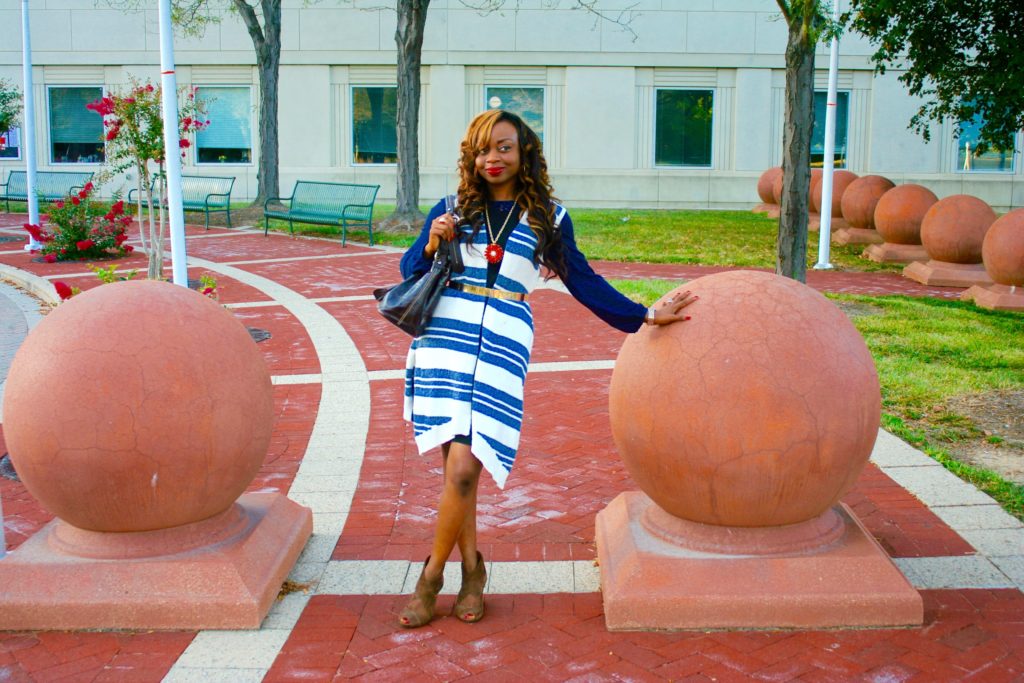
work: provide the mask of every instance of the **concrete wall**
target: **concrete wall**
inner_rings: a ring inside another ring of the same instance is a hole
[[[621,17],[628,28],[573,8],[575,0],[507,0],[507,9],[484,15],[455,0],[433,0],[429,13],[423,56],[420,155],[424,204],[453,186],[458,144],[469,119],[484,107],[485,86],[540,86],[545,92],[545,148],[558,196],[576,206],[689,207],[748,207],[757,202],[755,183],[760,171],[781,161],[785,28],[773,0],[603,0],[597,6],[609,16]],[[395,166],[352,163],[352,86],[395,84],[395,13],[378,0],[354,0],[310,5],[299,0],[284,1],[280,87],[281,190],[286,195],[297,178],[380,183],[383,201],[395,196]],[[1013,173],[965,173],[956,171],[956,149],[951,126],[936,125],[929,144],[905,127],[919,104],[907,95],[894,72],[875,77],[867,57],[872,51],[863,39],[851,35],[842,41],[839,88],[850,93],[848,148],[849,169],[859,174],[881,173],[898,182],[922,182],[942,196],[962,192],[975,193],[1001,210],[1024,204],[1024,170],[1018,154]],[[43,170],[50,165],[46,92],[53,85],[125,86],[131,77],[158,79],[156,11],[113,8],[102,0],[33,0],[32,15],[38,156]],[[661,87],[711,89],[715,93],[711,168],[671,168],[654,165],[654,94]],[[252,88],[254,156],[259,83],[251,41],[238,17],[228,12],[202,36],[176,38],[179,85],[246,85]],[[0,0],[0,76],[21,83],[20,1]],[[190,152],[184,172],[237,175],[236,194],[240,198],[255,194],[256,164],[198,165]],[[827,46],[819,46],[818,67],[827,66]],[[0,174],[22,163],[0,159]],[[817,71],[817,88],[825,89],[826,72]]]

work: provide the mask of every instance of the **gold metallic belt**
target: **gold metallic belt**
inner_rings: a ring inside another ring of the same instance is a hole
[[[526,294],[489,288],[458,282],[448,282],[448,287],[464,292],[477,295],[508,300],[521,301],[527,301],[528,295]]]

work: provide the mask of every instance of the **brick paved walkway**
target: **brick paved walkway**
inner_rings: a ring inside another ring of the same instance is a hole
[[[401,372],[409,339],[376,315],[369,291],[397,279],[397,252],[248,231],[188,228],[190,278],[209,272],[218,280],[221,298],[246,325],[269,330],[272,339],[259,345],[275,380],[276,423],[267,459],[249,490],[277,490],[314,509],[314,536],[291,577],[310,586],[307,591],[284,596],[258,632],[96,633],[0,633],[0,681],[167,681],[508,680],[1012,681],[1024,679],[1024,528],[989,499],[890,435],[881,434],[873,459],[845,500],[925,597],[926,624],[920,629],[853,631],[690,633],[608,633],[604,626],[594,558],[594,515],[620,492],[634,488],[611,444],[607,415],[607,389],[612,362],[625,335],[609,329],[557,288],[541,290],[535,296],[537,339],[528,385],[521,457],[505,491],[498,491],[486,476],[480,492],[480,541],[491,568],[487,619],[472,626],[444,616],[418,632],[396,629],[394,619],[428,551],[440,481],[437,455],[419,456],[401,415]],[[825,291],[950,297],[959,290],[928,288],[891,274],[813,272],[809,284]],[[7,546],[13,550],[50,519],[20,484],[0,478]],[[13,267],[26,278],[68,279],[84,289],[97,283],[81,264],[37,264],[15,244],[0,244],[0,265]],[[595,267],[608,277],[690,279],[721,269],[601,262]],[[24,216],[0,214],[0,235],[17,233]],[[450,609],[458,575],[450,572],[440,610]],[[118,262],[119,270],[146,266],[141,255]],[[352,376],[358,376],[365,391],[353,391]]]

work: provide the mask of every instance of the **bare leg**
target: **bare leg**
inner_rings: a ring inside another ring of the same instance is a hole
[[[476,545],[475,510],[477,489],[482,465],[471,453],[469,446],[453,442],[448,445],[444,466],[444,486],[438,509],[438,519],[431,556],[424,571],[427,578],[434,578],[442,574],[444,565],[457,542],[465,562],[475,564],[476,556]]]
[[[452,442],[443,447],[444,461],[444,485],[438,509],[438,517],[431,556],[425,564],[413,598],[400,616],[400,624],[407,627],[420,626],[429,622],[433,615],[434,600],[442,585],[444,566],[457,541],[465,557],[470,557],[475,567],[477,558],[475,524],[476,492],[482,465],[472,454],[468,446]]]

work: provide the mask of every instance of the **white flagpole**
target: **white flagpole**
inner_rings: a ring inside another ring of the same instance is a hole
[[[835,132],[837,100],[838,38],[834,36],[831,42],[830,51],[829,74],[824,139],[825,143],[822,182],[822,212],[820,216],[818,261],[815,265],[814,269],[829,269],[834,268],[830,262],[831,216],[835,146]],[[839,17],[839,0],[833,0],[833,19],[837,24]]]
[[[186,250],[181,183],[181,162],[179,140],[179,125],[177,105],[177,88],[173,50],[173,33],[170,0],[159,0],[159,21],[161,76],[164,134],[165,159],[167,176],[168,202],[172,263],[173,282],[177,285],[188,287],[187,277]]]
[[[23,79],[24,93],[22,143],[26,165],[27,199],[30,224],[39,225],[39,216],[38,197],[36,193],[36,183],[35,124],[33,82],[28,0],[22,0]],[[31,237],[24,250],[39,250],[44,246]]]

